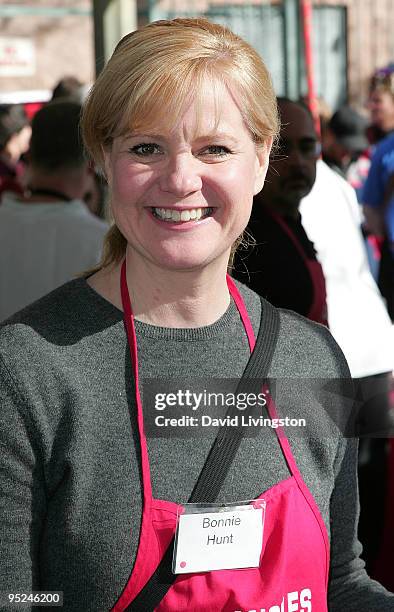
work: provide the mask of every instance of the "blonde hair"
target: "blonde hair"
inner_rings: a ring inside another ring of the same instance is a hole
[[[276,138],[279,130],[279,122],[275,95],[269,73],[257,52],[246,42],[224,26],[210,22],[203,18],[180,18],[172,20],[155,22],[125,36],[118,44],[111,58],[89,93],[82,115],[82,132],[86,148],[98,166],[104,169],[103,149],[111,147],[113,139],[135,129],[160,125],[167,125],[178,118],[187,100],[195,98],[199,115],[203,113],[202,101],[203,83],[208,77],[211,81],[217,105],[220,98],[219,88],[215,84],[226,86],[235,98],[245,122],[257,147],[261,146],[271,137]],[[117,263],[123,258],[128,243],[114,224],[107,234],[101,267]]]

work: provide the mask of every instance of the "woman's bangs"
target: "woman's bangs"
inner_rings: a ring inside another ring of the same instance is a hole
[[[136,130],[142,127],[153,130],[159,126],[170,126],[175,124],[181,115],[183,110],[193,95],[190,76],[186,74],[184,75],[176,74],[174,70],[172,73],[160,75],[154,82],[147,87],[145,92],[136,99],[129,100],[129,108],[128,117],[125,117],[125,128],[128,130]]]
[[[167,130],[177,123],[192,102],[196,104],[196,133],[200,132],[201,125],[207,98],[207,94],[213,98],[215,119],[213,129],[217,129],[220,118],[221,99],[225,85],[219,77],[211,74],[200,66],[196,65],[191,67],[187,66],[159,76],[137,100],[131,98],[120,128],[123,134],[128,131],[144,128],[153,131],[164,126]]]

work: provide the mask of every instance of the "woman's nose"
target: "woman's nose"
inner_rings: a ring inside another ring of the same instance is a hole
[[[179,197],[184,197],[190,194],[201,190],[202,182],[199,166],[199,161],[191,154],[186,152],[169,159],[167,164],[160,179],[160,186],[163,191],[171,193]]]

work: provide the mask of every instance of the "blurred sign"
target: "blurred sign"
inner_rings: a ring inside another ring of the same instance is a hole
[[[36,71],[36,63],[34,43],[29,38],[6,37],[0,37],[0,76],[14,77],[15,76],[33,76]]]

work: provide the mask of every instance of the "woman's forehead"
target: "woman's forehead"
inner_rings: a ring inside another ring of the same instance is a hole
[[[146,108],[146,112],[138,117],[131,116],[130,120],[126,122],[124,134],[140,134],[156,136],[170,136],[183,131],[188,138],[196,139],[211,136],[230,136],[236,131],[246,128],[239,104],[232,90],[222,83],[218,82],[206,81],[201,87],[195,88],[177,108],[171,105],[166,109],[164,104],[158,110],[155,102],[152,108]]]

